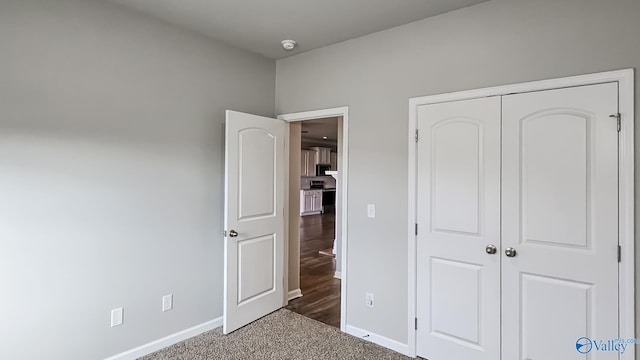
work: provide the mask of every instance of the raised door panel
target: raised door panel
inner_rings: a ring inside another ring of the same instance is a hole
[[[314,165],[315,159],[315,153],[312,151],[307,150],[303,150],[301,156],[304,160],[304,165],[301,170],[303,172],[303,176],[315,176],[315,163]]]
[[[488,98],[422,106],[418,108],[418,128],[421,135],[418,143],[417,216],[420,231],[417,238],[417,314],[419,326],[417,333],[417,352],[419,356],[433,360],[464,359],[493,360],[500,357],[500,258],[498,254],[488,254],[485,250],[486,245],[494,245],[500,252],[500,98]]]
[[[580,338],[609,339],[618,337],[618,273],[617,250],[618,241],[617,122],[609,117],[618,112],[617,83],[603,84],[505,96],[503,100],[503,155],[502,232],[503,246],[517,249],[516,257],[503,256],[502,287],[503,359],[584,359],[585,355],[576,350],[585,348],[575,342]],[[591,359],[618,359],[618,353],[593,350],[587,356]]]
[[[307,202],[306,191],[304,190],[300,190],[300,197],[299,195],[300,201],[300,213],[301,215],[308,211],[307,208]]]
[[[479,188],[481,173],[480,159],[481,149],[481,123],[472,119],[459,118],[443,122],[433,127],[432,132],[432,155],[433,159],[432,168],[433,191],[432,206],[432,230],[438,232],[456,233],[472,235],[479,235],[479,217],[481,213],[479,207],[481,201]]]
[[[317,164],[321,163],[321,153],[319,148],[317,147],[311,147],[312,155],[313,159],[314,157],[314,162]]]
[[[561,359],[584,359],[584,354],[578,351],[574,344],[577,339],[590,331],[590,324],[593,320],[593,284],[585,283],[529,274],[521,274],[521,284],[519,297],[521,306],[521,326],[520,331],[521,347],[518,359],[548,359],[550,354],[554,354],[554,358]],[[558,323],[562,324],[561,331],[568,336],[549,336],[558,330]]]
[[[276,185],[275,180],[277,143],[275,137],[263,129],[249,128],[238,131],[238,150],[239,154],[238,171],[238,211],[237,218],[239,222],[260,217],[275,217],[275,205]]]
[[[308,160],[308,152],[307,152],[304,150],[302,150],[300,156],[300,175],[303,176],[307,176]]]
[[[521,154],[520,179],[522,212],[521,216],[522,228],[521,242],[536,242],[559,246],[588,247],[587,233],[588,218],[592,215],[588,207],[589,181],[589,166],[591,157],[587,150],[592,149],[590,136],[593,119],[589,114],[558,109],[552,109],[532,116],[522,120],[521,129]]]
[[[269,235],[246,239],[238,240],[238,262],[239,266],[238,279],[238,305],[241,306],[261,296],[263,296],[275,291],[275,274],[273,270],[276,259],[275,233]]]
[[[316,174],[316,167],[317,163],[318,163],[316,158],[315,153],[310,151],[309,154],[307,166],[307,172],[308,176],[315,176]]]
[[[481,299],[481,265],[435,258],[431,258],[431,267],[430,271],[431,281],[431,323],[429,324],[432,334],[446,341],[453,342],[472,348],[481,348],[479,326],[481,322],[481,315],[479,306]]]
[[[323,210],[322,205],[322,191],[314,191],[313,200],[313,211],[321,211]]]
[[[304,198],[304,212],[312,212],[314,208],[314,197],[311,191],[305,191]]]

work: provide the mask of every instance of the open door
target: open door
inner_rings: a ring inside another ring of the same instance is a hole
[[[227,110],[226,116],[225,167],[225,207],[224,216],[225,238],[224,248],[225,252],[225,276],[223,332],[227,334],[282,307],[284,295],[284,250],[285,132],[286,126],[284,121]]]

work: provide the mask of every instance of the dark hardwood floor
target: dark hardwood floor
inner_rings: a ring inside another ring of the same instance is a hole
[[[335,233],[335,213],[327,213],[320,215],[313,215],[301,217],[300,240],[300,286],[303,296],[289,302],[286,308],[305,316],[335,327],[340,327],[340,280],[334,278],[335,266],[335,260],[333,256],[322,255],[318,252],[332,247]]]

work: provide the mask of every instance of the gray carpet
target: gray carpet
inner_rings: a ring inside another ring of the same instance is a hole
[[[400,354],[374,344],[341,332],[337,329],[308,318],[285,309],[281,309],[228,335],[223,335],[221,327],[202,334],[141,358],[145,360],[157,360],[182,359],[186,360],[215,359],[360,359],[377,359],[382,360],[411,359]]]

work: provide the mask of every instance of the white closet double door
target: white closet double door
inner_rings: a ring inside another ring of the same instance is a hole
[[[586,359],[576,346],[577,338],[609,339],[618,338],[618,140],[617,121],[609,117],[618,113],[618,83],[603,84],[419,106],[418,125],[421,136],[418,145],[418,220],[420,231],[417,241],[417,313],[418,317],[417,350],[419,356],[432,360],[515,360]],[[591,349],[588,359],[618,359],[618,352],[602,352]]]

